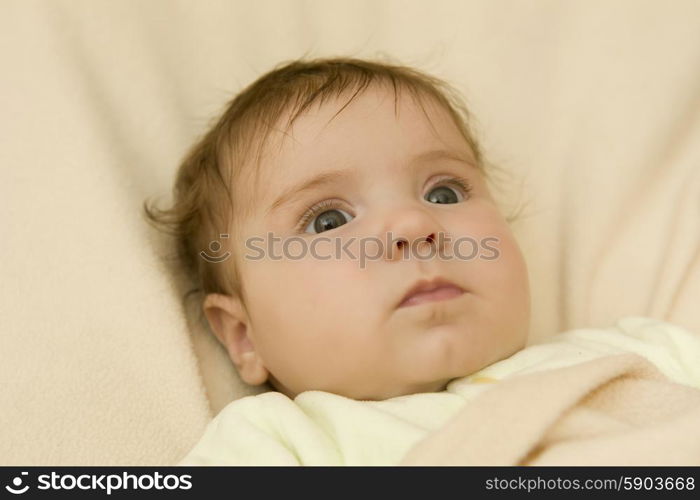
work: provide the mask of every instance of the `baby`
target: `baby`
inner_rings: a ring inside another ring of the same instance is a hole
[[[240,93],[183,162],[176,181],[174,206],[167,211],[147,210],[152,220],[175,229],[181,261],[196,280],[209,326],[228,353],[242,380],[251,385],[269,384],[271,391],[232,402],[218,415],[182,464],[393,464],[428,431],[438,427],[490,379],[474,375],[525,348],[530,320],[530,300],[527,267],[509,224],[489,190],[490,173],[470,126],[469,113],[448,84],[411,68],[361,60],[341,58],[291,62],[269,72]]]

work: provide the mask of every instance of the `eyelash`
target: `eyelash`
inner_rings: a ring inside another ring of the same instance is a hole
[[[328,210],[340,208],[339,203],[335,200],[325,200],[314,205],[305,211],[295,229],[298,232],[303,232],[314,217]],[[431,188],[437,187],[438,185],[445,184],[458,187],[463,192],[465,199],[468,199],[473,187],[466,178],[455,176],[450,176],[448,177],[442,178],[435,182]]]

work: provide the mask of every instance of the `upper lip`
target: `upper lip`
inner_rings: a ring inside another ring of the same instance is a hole
[[[446,286],[452,286],[464,291],[464,289],[458,285],[442,277],[437,277],[432,279],[423,279],[416,282],[404,295],[398,303],[397,307],[414,295],[423,292],[427,292]]]

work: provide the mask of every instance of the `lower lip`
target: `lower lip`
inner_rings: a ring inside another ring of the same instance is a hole
[[[446,300],[462,295],[464,292],[460,288],[453,286],[444,286],[428,292],[421,292],[413,295],[401,303],[398,307],[404,307],[422,304],[424,303],[437,301]]]

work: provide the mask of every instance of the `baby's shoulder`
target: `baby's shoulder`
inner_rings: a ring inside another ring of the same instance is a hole
[[[275,391],[268,391],[258,394],[245,396],[230,402],[222,408],[215,418],[218,419],[229,418],[238,415],[247,415],[273,413],[288,410],[296,406],[293,400],[281,392]]]

